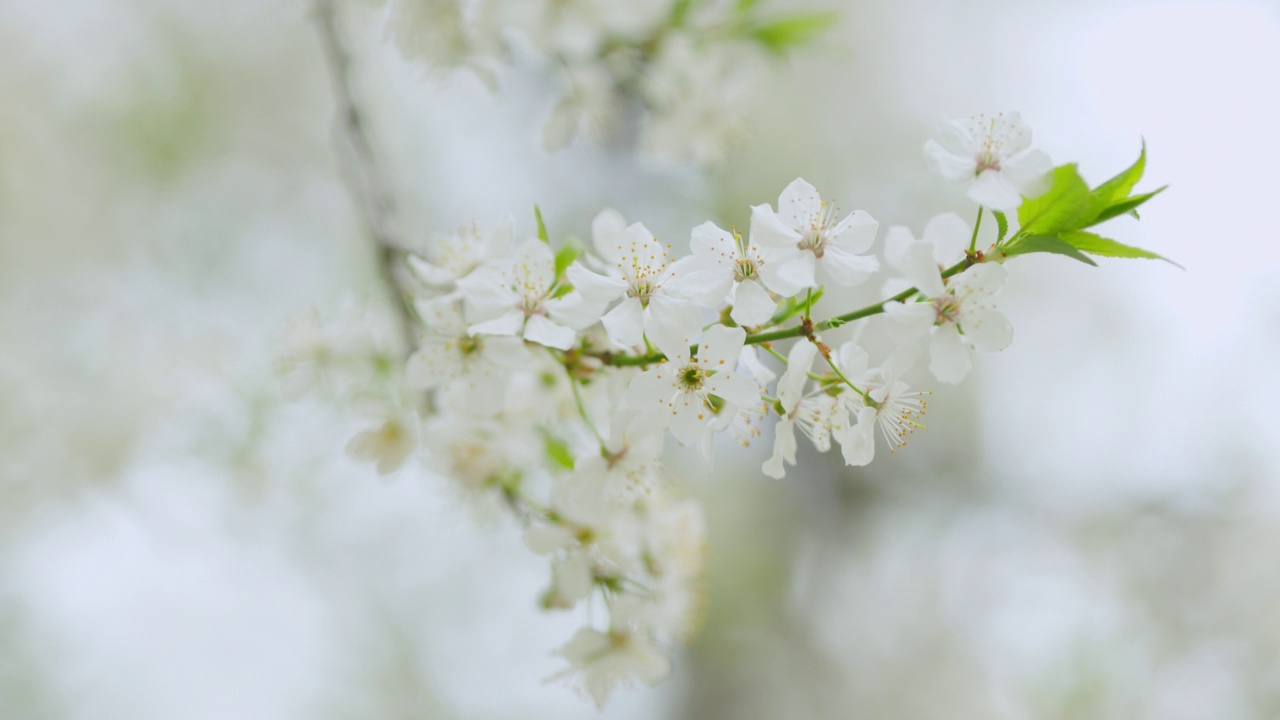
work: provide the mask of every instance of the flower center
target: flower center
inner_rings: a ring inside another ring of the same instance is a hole
[[[959,298],[949,293],[933,299],[933,303],[936,317],[935,324],[954,323],[958,322],[960,318],[961,303]]]
[[[470,336],[462,336],[458,342],[458,350],[464,355],[471,355],[478,351],[481,347],[481,342],[478,337]]]
[[[629,295],[640,300],[642,306],[646,307],[657,288],[646,279],[638,279],[629,289]]]
[[[709,373],[695,365],[687,365],[679,374],[677,379],[680,386],[684,391],[695,391],[700,389]]]
[[[734,281],[739,282],[756,278],[758,271],[758,267],[757,263],[753,258],[747,257],[739,257],[735,260],[734,275]]]

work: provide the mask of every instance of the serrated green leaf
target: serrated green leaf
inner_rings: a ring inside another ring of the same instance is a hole
[[[1024,254],[1039,253],[1051,253],[1063,255],[1093,266],[1098,264],[1066,241],[1059,237],[1048,235],[1021,236],[1016,243],[1004,248],[1004,255],[1011,257]]]
[[[1154,252],[1123,244],[1111,239],[1100,236],[1096,234],[1082,231],[1070,231],[1062,235],[1061,239],[1080,251],[1097,256],[1119,258],[1139,258],[1163,260],[1181,268],[1178,264]]]
[[[804,12],[787,15],[757,24],[747,29],[747,36],[761,43],[772,52],[782,53],[792,48],[809,42],[835,25],[840,15],[833,12]]]
[[[1131,214],[1137,217],[1136,208],[1140,206],[1165,190],[1169,186],[1164,186],[1152,192],[1125,198],[1109,205],[1099,212],[1098,216],[1088,225],[1091,226],[1124,214]]]
[[[1008,232],[1008,221],[1006,216],[1004,213],[997,211],[992,211],[992,213],[996,218],[998,232],[997,245],[1003,242]]]
[[[547,432],[543,432],[544,443],[544,447],[547,457],[556,465],[566,470],[573,470],[575,465],[575,461],[567,443],[561,439]]]
[[[550,243],[549,235],[546,228],[540,208],[535,204],[534,209],[537,227],[537,234],[539,239],[546,243]]]
[[[1052,185],[1049,190],[1037,198],[1025,200],[1017,211],[1021,232],[1030,235],[1041,235],[1052,236],[1064,231],[1080,229],[1093,222],[1104,205],[1081,178],[1074,163],[1054,168]]]
[[[1144,139],[1139,157],[1133,165],[1097,187],[1093,191],[1101,203],[1102,207],[1106,207],[1128,198],[1133,188],[1141,178],[1145,169],[1146,148]]]
[[[566,269],[581,255],[583,248],[576,239],[570,238],[557,250],[554,257],[555,265],[555,277],[558,278],[562,277]]]

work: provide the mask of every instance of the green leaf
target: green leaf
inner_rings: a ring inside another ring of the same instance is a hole
[[[683,24],[692,4],[692,0],[678,0],[672,7],[672,11],[670,23],[671,27],[679,27]]]
[[[741,13],[746,13],[752,10],[757,4],[758,0],[738,0],[737,5],[737,11]]]
[[[534,208],[537,227],[538,238],[545,243],[550,243],[549,236],[539,207],[535,204]]]
[[[1031,235],[1021,237],[1017,242],[1003,249],[1005,255],[1011,257],[1024,254],[1037,253],[1051,253],[1064,255],[1093,266],[1098,265],[1093,260],[1066,241],[1058,237],[1047,235]]]
[[[1163,186],[1155,191],[1122,199],[1109,205],[1103,209],[1089,226],[1097,224],[1123,214],[1130,214],[1137,218],[1136,208],[1140,206],[1165,190],[1169,186]]]
[[[802,313],[806,307],[807,294],[797,296],[784,300],[769,322],[770,326],[780,324]],[[816,305],[824,293],[825,287],[819,287],[812,294],[812,304]]]
[[[1105,205],[1089,188],[1079,174],[1075,163],[1054,168],[1052,187],[1038,198],[1024,200],[1018,211],[1018,216],[1021,232],[1030,235],[1056,235],[1064,231],[1080,229],[1091,224]]]
[[[808,43],[835,25],[840,16],[835,12],[803,12],[783,16],[748,27],[746,32],[747,36],[759,42],[772,52],[782,53],[792,48]]]
[[[997,211],[992,211],[997,223],[998,231],[997,245],[1003,242],[1008,232],[1008,219],[1004,213]]]
[[[1142,258],[1163,260],[1181,268],[1178,264],[1156,253],[1124,244],[1092,233],[1081,231],[1071,231],[1062,235],[1061,239],[1076,249],[1089,254],[1097,256],[1119,258]]]
[[[1141,178],[1145,169],[1146,148],[1144,139],[1139,157],[1135,163],[1114,177],[1100,185],[1093,191],[1105,208],[1129,197],[1133,188]]]
[[[547,456],[554,464],[566,470],[570,470],[574,469],[575,461],[567,443],[563,440],[547,432],[543,432],[544,446]]]
[[[583,249],[580,243],[576,239],[570,238],[557,250],[554,257],[555,265],[555,277],[558,278],[562,277],[565,271],[581,254]]]

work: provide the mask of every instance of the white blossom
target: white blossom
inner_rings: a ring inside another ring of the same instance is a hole
[[[752,207],[751,230],[752,242],[765,249],[765,262],[760,275],[772,290],[786,296],[792,296],[805,289],[830,282],[844,286],[857,285],[879,269],[878,260],[866,254],[874,242],[878,224],[868,213],[859,209],[839,220],[839,208],[823,200],[815,188],[803,179],[795,179],[780,194],[776,213],[768,204]]]
[[[916,345],[898,346],[880,368],[870,368],[868,355],[860,346],[851,342],[841,346],[838,354],[841,368],[846,377],[867,395],[856,392],[844,392],[840,396],[846,406],[855,416],[856,422],[842,440],[842,449],[846,464],[854,466],[865,466],[873,460],[875,449],[875,431],[878,426],[892,453],[907,444],[907,436],[924,427],[919,421],[927,409],[924,392],[913,392],[900,378],[913,364],[920,354]]]
[[[517,247],[511,260],[483,267],[473,272],[458,282],[467,304],[470,333],[506,336],[522,336],[527,340],[564,351],[572,346],[576,337],[575,329],[585,327],[599,317],[597,309],[574,293],[557,299],[551,296],[556,284],[554,257],[549,245],[537,239],[530,239]]]
[[[887,303],[885,309],[890,332],[898,342],[913,342],[927,333],[932,333],[930,370],[939,381],[957,383],[967,375],[971,367],[970,346],[986,352],[1002,351],[1012,340],[1012,328],[1007,318],[995,309],[990,297],[1004,284],[1007,272],[1001,264],[988,262],[978,263],[945,281],[936,258],[938,253],[946,254],[963,238],[967,242],[968,228],[958,217],[941,216],[932,220],[926,230],[926,241],[916,241],[905,228],[893,227],[886,239],[886,254],[892,264],[904,273],[919,291],[918,301]]]
[[[531,359],[522,339],[515,337],[472,335],[462,313],[454,302],[419,302],[415,306],[423,325],[417,349],[407,360],[405,374],[411,386],[424,389],[442,388],[445,392],[460,393],[465,396],[458,406],[467,408],[474,415],[490,415],[501,409],[512,372],[528,365]]]
[[[683,285],[690,297],[701,306],[717,310],[727,300],[732,304],[731,317],[738,325],[755,326],[768,322],[778,307],[770,293],[762,271],[767,263],[762,250],[755,242],[745,242],[740,234],[730,234],[710,221],[693,229],[691,240],[692,259]]]
[[[549,679],[566,679],[576,684],[591,697],[598,708],[603,708],[610,692],[619,684],[629,684],[636,681],[652,685],[665,678],[670,671],[670,662],[656,645],[648,633],[619,623],[609,630],[604,632],[590,628],[582,628],[557,652],[568,662],[569,666]]]
[[[604,210],[593,221],[593,245],[604,261],[604,273],[593,272],[577,262],[568,269],[568,277],[578,292],[589,301],[603,303],[623,300],[600,319],[612,341],[627,347],[642,346],[646,337],[669,357],[686,350],[696,339],[702,327],[701,314],[696,305],[685,297],[679,282],[681,273],[689,267],[687,262],[678,263],[644,225],[637,223],[627,226],[621,215],[611,210]]]
[[[691,445],[697,443],[716,416],[717,409],[712,402],[713,395],[734,406],[747,407],[759,402],[759,388],[752,379],[734,370],[745,339],[745,333],[742,329],[716,325],[707,331],[699,344],[697,356],[691,359],[688,347],[682,347],[668,356],[668,360],[633,378],[627,397],[627,403],[639,413],[633,424],[645,429],[656,430],[668,428],[681,443]]]
[[[777,384],[778,404],[781,408],[781,416],[775,428],[775,442],[773,454],[762,466],[763,473],[774,478],[784,478],[786,464],[796,464],[797,441],[795,432],[797,428],[808,437],[819,452],[829,451],[833,438],[842,443],[850,428],[848,410],[830,393],[821,387],[806,393],[805,389],[809,381],[809,373],[819,350],[814,344],[805,339],[794,344],[789,354],[787,368]]]
[[[968,195],[971,200],[993,210],[1009,213],[1021,204],[1023,196],[1034,197],[1047,189],[1045,179],[1053,164],[1047,154],[1031,147],[1032,133],[1016,111],[989,116],[982,114],[966,118],[944,121],[940,127],[938,140],[928,140],[924,147],[925,154],[936,171],[948,181],[968,184]]]
[[[433,237],[417,252],[408,255],[407,264],[424,283],[433,289],[450,290],[456,282],[484,264],[498,261],[512,250],[513,220],[508,214],[487,233],[483,233],[477,225],[464,226],[446,234]]]
[[[389,407],[369,406],[365,411],[375,422],[374,426],[360,432],[349,441],[346,447],[346,453],[354,459],[374,463],[377,472],[382,475],[390,474],[402,467],[417,446],[418,422],[415,414]]]

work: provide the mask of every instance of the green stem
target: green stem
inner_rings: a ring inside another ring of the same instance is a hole
[[[975,221],[974,227],[968,252],[972,256],[976,251],[976,243],[980,226],[983,216],[983,207],[979,206],[977,217]]]

